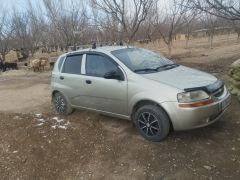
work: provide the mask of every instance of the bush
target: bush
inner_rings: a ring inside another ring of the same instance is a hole
[[[232,95],[236,95],[238,98],[240,102],[240,59],[236,61],[231,65],[229,72],[229,76],[231,77],[230,80],[230,85],[229,90]]]

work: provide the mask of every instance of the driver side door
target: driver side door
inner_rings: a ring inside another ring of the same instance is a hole
[[[110,113],[115,114],[123,115],[127,115],[127,80],[123,72],[119,67],[117,63],[109,57],[104,54],[92,53],[86,54],[86,59],[84,63],[85,67],[85,72],[84,81],[85,91],[86,95],[84,100],[81,104],[88,108]],[[122,80],[114,79],[107,79],[103,77],[107,74],[114,71],[120,73],[122,77]]]

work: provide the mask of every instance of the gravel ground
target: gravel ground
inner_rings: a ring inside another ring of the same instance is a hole
[[[208,127],[190,131],[172,132],[166,140],[156,143],[150,142],[143,139],[129,121],[108,117],[91,112],[77,111],[66,117],[57,116],[51,108],[50,101],[50,72],[34,73],[19,70],[6,73],[0,75],[0,171],[1,179],[97,179],[134,179],[138,180],[145,179],[180,179],[184,180],[193,179],[240,179],[240,136],[239,132],[240,124],[240,103],[233,97],[231,106],[221,120]],[[177,58],[176,61],[217,75],[227,82],[227,69],[233,59],[228,60],[214,61],[207,64],[186,61]]]
[[[2,179],[114,179],[237,179],[240,175],[240,137],[239,132],[240,124],[239,111],[240,105],[234,98],[232,105],[222,119],[211,126],[204,128],[195,130],[180,132],[173,132],[165,141],[158,143],[149,142],[143,139],[129,121],[103,116],[98,114],[81,111],[77,111],[68,117],[60,117],[53,113],[43,113],[43,115],[15,113],[0,113],[0,173]]]

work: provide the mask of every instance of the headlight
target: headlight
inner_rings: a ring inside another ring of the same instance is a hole
[[[209,99],[210,97],[206,92],[201,90],[197,90],[197,91],[186,92],[180,93],[177,95],[178,102],[183,103],[189,103],[205,100]]]

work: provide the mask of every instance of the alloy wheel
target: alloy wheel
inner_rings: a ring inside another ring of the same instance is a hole
[[[63,114],[65,111],[65,105],[66,107],[64,100],[60,95],[56,95],[55,98],[54,103],[56,108],[59,113]]]
[[[157,117],[156,119],[155,115],[149,112],[145,112],[141,113],[138,119],[138,123],[139,127],[140,128],[142,132],[148,136],[155,136],[159,133],[160,129],[159,123]]]

